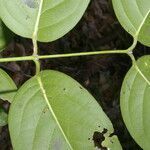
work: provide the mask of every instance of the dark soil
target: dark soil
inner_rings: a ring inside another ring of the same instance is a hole
[[[124,150],[140,150],[140,148],[134,141],[129,134],[123,122],[120,111],[119,100],[121,86],[123,81],[124,77],[131,65],[131,62],[128,56],[124,55],[104,55],[68,58],[53,59],[45,60],[41,61],[42,70],[47,69],[53,69],[61,71],[69,75],[78,81],[86,88],[87,88],[100,104],[111,120],[114,126],[115,130],[115,134],[117,134]],[[44,54],[48,54],[69,53],[102,50],[111,49],[109,50],[118,49],[125,49],[129,47],[132,43],[132,39],[128,33],[122,28],[115,17],[111,3],[111,0],[92,0],[91,4],[81,20],[75,28],[64,37],[54,42],[50,43],[39,43],[40,53],[44,55]],[[0,67],[9,73],[19,87],[35,73],[35,67],[33,62],[13,62],[0,64]],[[17,36],[16,35],[14,39],[3,53],[4,58],[5,57],[32,55],[32,44],[31,40],[27,39]],[[2,130],[0,134],[0,150],[11,150],[11,144],[8,129],[6,125]],[[150,49],[140,44],[136,47],[135,54],[136,58],[150,53]],[[8,111],[9,103],[2,103],[3,107]]]

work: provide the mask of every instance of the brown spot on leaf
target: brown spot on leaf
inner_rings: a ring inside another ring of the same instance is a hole
[[[43,109],[42,113],[43,111],[44,115],[49,109],[47,106]]]

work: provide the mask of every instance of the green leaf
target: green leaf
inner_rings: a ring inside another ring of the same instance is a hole
[[[9,31],[11,30],[8,30],[6,26],[2,23],[1,18],[0,21],[0,52],[5,48],[8,42],[12,39],[12,35],[14,35]]]
[[[134,67],[132,67],[127,74],[125,78],[122,86],[121,97],[121,110],[123,118],[128,129],[130,133],[137,143],[145,150],[149,150],[150,146],[150,85],[141,75]],[[139,59],[137,63],[139,68],[143,74],[145,78],[150,81],[150,57],[149,55],[143,57]]]
[[[12,31],[21,36],[25,37],[32,38],[35,31],[38,30],[38,40],[41,41],[45,42],[49,41],[53,41],[61,37],[71,30],[77,23],[79,21],[88,5],[90,0],[37,0],[0,0],[0,11],[1,17],[4,22]]]
[[[0,99],[7,100],[10,102],[12,102],[15,94],[16,94],[17,88],[14,82],[9,76],[6,72],[1,69],[0,70]]]
[[[5,113],[3,109],[0,108],[0,127],[7,125],[8,121],[8,117],[7,113]]]
[[[18,91],[10,108],[9,117],[9,128],[12,142],[14,150],[50,150],[60,150],[58,149],[67,150],[92,150],[96,149],[94,145],[93,136],[95,132],[106,137],[105,141],[101,143],[104,140],[100,138],[99,145],[103,144],[104,147],[108,147],[112,150],[120,150],[122,149],[118,140],[116,136],[110,136],[114,131],[111,123],[101,108],[92,96],[78,83],[74,80],[68,76],[62,73],[56,71],[48,70],[40,73],[38,77],[36,76],[32,78],[23,85]]]
[[[134,37],[138,36],[138,40],[145,45],[150,46],[150,10],[150,0],[112,0],[114,9],[118,19],[123,27],[124,27],[127,32],[128,32]]]

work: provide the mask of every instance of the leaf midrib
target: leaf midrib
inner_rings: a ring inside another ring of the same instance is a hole
[[[56,123],[58,126],[58,127],[60,130],[64,138],[68,144],[71,150],[73,150],[73,146],[72,148],[71,144],[68,139],[64,131],[63,132],[63,127],[62,129],[61,125],[58,120],[56,115],[55,114],[55,113],[50,103],[46,94],[46,92],[43,85],[41,78],[40,74],[39,76],[38,74],[37,78],[41,91],[46,102],[53,117],[56,122]]]
[[[139,26],[139,27],[137,31],[134,38],[138,38],[140,32],[146,20],[150,13],[150,8],[144,17],[140,25]]]
[[[134,37],[135,40],[138,40],[138,37],[143,26],[146,20],[150,13],[150,9],[149,9],[144,18],[143,19],[143,20],[140,25]],[[150,87],[150,82],[147,78],[142,72],[140,68],[137,66],[136,65],[136,69],[138,72],[147,83]]]
[[[47,97],[46,92],[43,85],[40,75],[36,75],[37,80],[39,84],[41,91],[46,102],[48,106],[50,111],[56,122],[56,123],[58,126],[63,135],[71,150],[73,150],[73,149],[70,143],[63,130],[53,110],[53,108],[52,108],[50,103]],[[37,17],[35,24],[33,33],[32,38],[33,43],[34,53],[36,52],[37,54],[37,46],[36,48],[37,44],[37,37],[39,25],[41,13],[42,13],[43,0],[41,0],[39,6]]]
[[[37,17],[34,28],[32,38],[32,40],[36,40],[37,41],[38,28],[39,28],[40,17],[42,12],[43,0],[40,0],[39,7],[37,15]]]

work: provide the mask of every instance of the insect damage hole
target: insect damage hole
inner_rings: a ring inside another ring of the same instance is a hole
[[[102,132],[103,133],[96,131],[95,131],[93,135],[93,139],[95,147],[100,148],[100,150],[107,150],[107,148],[103,146],[102,147],[102,143],[105,139],[104,134],[106,134],[108,130],[104,128]]]

